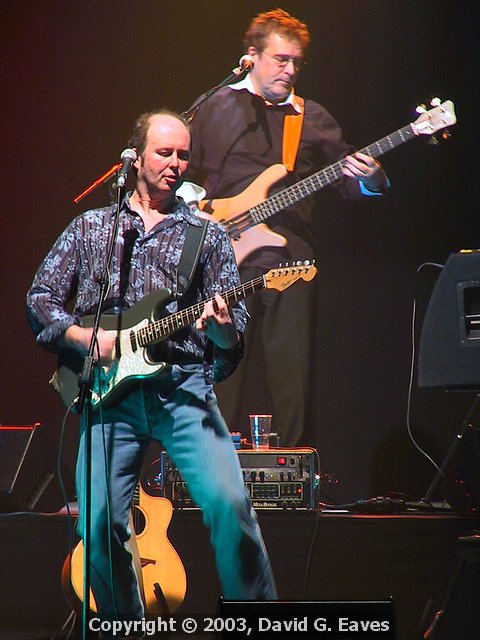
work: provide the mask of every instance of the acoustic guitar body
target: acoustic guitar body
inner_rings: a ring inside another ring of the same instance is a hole
[[[183,602],[186,591],[186,574],[181,560],[167,536],[167,531],[172,517],[173,509],[171,502],[164,497],[151,497],[140,488],[139,504],[133,507],[133,525],[136,534],[130,545],[133,555],[138,577],[146,614],[151,615],[164,615],[175,612]],[[84,548],[81,540],[65,560],[62,572],[62,584],[65,597],[72,608],[77,612],[81,610],[83,599],[84,569]],[[90,589],[90,608],[93,613],[97,613],[97,606],[92,592]]]

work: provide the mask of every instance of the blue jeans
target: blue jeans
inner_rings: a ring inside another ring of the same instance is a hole
[[[98,413],[94,414],[92,431],[91,566],[91,583],[100,616],[106,619],[141,619],[144,613],[137,580],[128,545],[130,534],[128,522],[133,495],[149,440],[154,439],[160,441],[179,470],[193,499],[202,510],[204,523],[211,530],[211,541],[215,551],[217,568],[225,599],[275,599],[277,595],[269,561],[256,516],[245,489],[238,457],[226,424],[219,410],[213,388],[205,382],[202,365],[174,365],[171,372],[155,382],[142,382],[117,405],[103,412],[103,427]],[[77,464],[77,490],[80,507],[79,534],[83,534],[84,452],[84,432],[82,428]],[[111,550],[112,562],[110,563],[108,539],[108,508],[110,512]],[[111,498],[107,502],[106,485]],[[112,583],[116,593],[112,597]]]

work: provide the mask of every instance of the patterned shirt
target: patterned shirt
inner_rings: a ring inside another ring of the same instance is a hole
[[[37,342],[48,349],[56,351],[58,340],[69,326],[82,323],[82,316],[94,313],[99,299],[101,278],[104,271],[109,239],[112,234],[116,205],[87,211],[72,221],[58,238],[37,272],[27,296],[28,321],[37,338]],[[147,232],[139,215],[131,209],[126,196],[120,210],[119,231],[110,272],[110,284],[104,311],[117,313],[134,305],[154,290],[166,288],[175,293],[177,286],[177,273],[188,226],[201,224],[182,199],[178,198],[172,213]],[[207,381],[217,382],[232,374],[243,354],[243,335],[248,321],[244,302],[233,304],[230,311],[234,323],[242,338],[238,346],[229,350],[219,349],[191,324],[161,343],[163,360],[185,363],[203,362]],[[229,237],[224,228],[216,223],[209,223],[198,264],[195,284],[182,301],[181,309],[238,286],[240,279]],[[173,313],[179,309],[179,303],[174,299],[166,304],[165,312]],[[75,297],[72,312],[66,308]]]

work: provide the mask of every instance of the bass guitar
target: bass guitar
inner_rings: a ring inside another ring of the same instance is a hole
[[[268,197],[271,187],[286,176],[288,172],[285,166],[281,164],[272,165],[265,170],[241,193],[229,198],[202,200],[199,204],[200,209],[207,218],[211,218],[220,223],[226,228],[232,240],[237,262],[239,266],[247,256],[257,249],[267,246],[281,247],[287,244],[285,237],[270,230],[264,222],[277,213],[293,205],[327,186],[332,185],[343,177],[344,158],[337,162]],[[359,151],[375,159],[420,135],[432,136],[438,131],[455,124],[456,119],[453,102],[447,101],[440,105],[421,114],[415,121],[366,147]]]
[[[94,367],[92,384],[91,405],[95,408],[101,401],[105,409],[125,392],[129,385],[139,380],[151,378],[158,375],[169,365],[165,362],[152,359],[148,349],[199,318],[203,312],[205,301],[158,319],[161,310],[171,299],[171,292],[167,289],[160,289],[148,295],[130,309],[120,314],[103,314],[101,324],[103,329],[117,332],[115,351],[115,357],[109,365]],[[263,275],[222,294],[224,301],[229,305],[263,289],[284,290],[299,280],[309,281],[315,277],[317,270],[315,266],[307,262],[271,270]],[[65,349],[59,353],[59,367],[52,380],[52,385],[59,392],[66,406],[75,408],[75,404],[78,393],[78,376],[82,369],[84,357],[70,349]],[[94,316],[85,316],[82,320],[84,327],[93,327]]]
[[[176,611],[184,600],[187,583],[185,570],[181,560],[167,536],[167,531],[172,517],[173,509],[171,502],[166,498],[148,496],[139,483],[134,500],[130,525],[132,532],[130,543],[145,610],[150,615],[167,615]],[[73,610],[79,611],[83,602],[84,552],[83,544],[81,540],[65,560],[62,572],[62,585],[65,597]],[[96,613],[97,608],[93,594],[90,591],[90,609]]]

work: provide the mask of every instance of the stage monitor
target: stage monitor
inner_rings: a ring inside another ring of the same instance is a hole
[[[424,319],[419,348],[418,375],[418,386],[423,387],[441,388],[455,390],[480,390],[480,251],[469,251],[450,255],[434,287]]]

